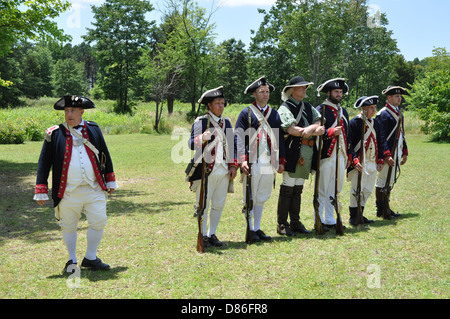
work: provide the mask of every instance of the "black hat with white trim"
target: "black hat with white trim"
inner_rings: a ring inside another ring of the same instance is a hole
[[[54,105],[54,109],[57,110],[64,110],[65,107],[75,107],[84,109],[88,109],[95,108],[95,104],[89,99],[85,97],[73,95],[66,95],[59,99]]]
[[[320,96],[320,92],[326,93],[331,91],[335,89],[342,89],[344,94],[348,94],[349,88],[347,84],[346,83],[344,78],[334,78],[336,79],[331,79],[327,81],[320,85],[317,89],[318,92],[318,96]]]
[[[398,86],[388,86],[384,91],[383,89],[382,94],[387,95],[404,94],[408,94],[405,88]]]
[[[260,86],[264,85],[268,85],[270,91],[274,91],[275,89],[275,87],[273,85],[269,83],[265,77],[266,76],[263,76],[261,77],[252,83],[245,89],[244,94],[251,93],[255,92]]]
[[[378,100],[378,96],[372,96],[368,97],[364,96],[362,97],[361,97],[355,102],[354,107],[355,108],[357,108],[372,105],[377,105],[379,98]]]
[[[223,86],[219,86],[219,87],[207,91],[203,93],[203,94],[197,102],[205,105],[207,106],[209,102],[210,103],[216,98],[221,98],[225,99],[225,107],[226,105],[226,100],[223,94]]]

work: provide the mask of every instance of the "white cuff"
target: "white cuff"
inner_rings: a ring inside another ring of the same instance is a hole
[[[115,189],[119,188],[118,183],[117,185],[116,181],[110,181],[112,182],[107,182],[106,184],[106,188],[109,189]]]
[[[41,200],[45,200],[43,201],[49,200],[48,194],[46,193],[37,193],[39,194],[35,194],[33,200],[37,200],[35,201]]]

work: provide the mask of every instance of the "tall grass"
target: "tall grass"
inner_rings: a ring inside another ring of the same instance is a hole
[[[167,108],[163,109],[163,114],[157,131],[155,127],[155,102],[141,102],[137,103],[132,114],[118,114],[114,112],[114,101],[108,100],[95,101],[96,108],[85,111],[83,119],[98,122],[104,134],[108,135],[142,133],[149,134],[170,134],[177,126],[189,129],[193,121],[188,115],[191,109],[191,104],[175,102],[173,113],[168,115]],[[28,106],[12,109],[0,110],[0,144],[19,144],[25,141],[38,141],[43,139],[45,129],[64,122],[64,112],[53,110],[53,105],[57,99],[45,97],[37,100],[26,99],[24,103]],[[406,131],[412,133],[419,133],[421,122],[415,112],[409,111],[405,113],[405,125]],[[232,104],[225,108],[223,115],[229,118],[234,125],[241,110],[248,105]],[[348,107],[349,117],[353,117],[359,112],[352,107]]]

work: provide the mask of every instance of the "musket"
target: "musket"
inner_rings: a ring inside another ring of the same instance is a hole
[[[251,219],[251,211],[253,207],[253,203],[251,185],[251,172],[250,149],[250,136],[246,136],[246,145],[248,157],[248,161],[247,161],[249,169],[248,170],[248,174],[246,177],[246,199],[245,203],[244,210],[246,221],[246,227],[245,242],[250,245],[253,241],[251,234],[251,229],[250,225]],[[248,122],[249,128],[248,132],[250,132],[251,122],[251,110],[249,106],[248,111]]]
[[[323,146],[323,135],[321,135],[317,138],[319,138],[316,168],[315,186],[314,191],[313,203],[315,214],[315,222],[314,226],[316,234],[321,235],[325,233],[321,219],[319,213],[319,203],[318,199],[319,193],[319,186],[320,168],[321,154]],[[324,119],[325,107],[323,107],[321,112],[321,116],[320,125],[323,126],[324,124]]]
[[[385,219],[391,219],[392,217],[389,209],[390,194],[392,187],[390,186],[390,182],[392,174],[393,167],[389,166],[386,180],[385,185],[382,190],[384,194],[383,217]],[[394,167],[398,166],[397,165],[398,159],[397,160],[398,154],[398,144],[401,130],[402,122],[402,115],[400,112],[399,116],[399,120],[393,147],[391,154],[394,154]]]
[[[335,196],[330,198],[335,209],[337,217],[336,222],[336,232],[339,236],[344,234],[342,222],[340,212],[341,208],[341,204],[339,201],[339,193],[338,189],[339,181],[339,161],[340,153],[339,155],[340,147],[339,143],[340,139],[339,135],[337,136],[336,137],[336,157],[335,178]]]
[[[194,217],[197,217],[198,226],[197,245],[197,252],[204,253],[203,232],[202,225],[203,221],[203,217],[207,202],[207,198],[208,176],[209,172],[208,171],[208,167],[205,158],[205,154],[202,154],[202,169],[200,191],[198,204],[196,207],[196,211]],[[207,124],[206,128],[208,131],[210,120],[208,114],[207,119]],[[207,143],[204,149],[207,150],[208,143]]]
[[[245,210],[246,226],[245,242],[250,245],[253,241],[251,234],[250,222],[251,218],[251,213],[250,213],[253,207],[253,203],[251,191],[251,164],[249,164],[249,171],[247,176],[246,177],[246,200],[244,210]]]
[[[361,185],[362,175],[363,170],[365,169],[364,164],[365,148],[365,144],[364,139],[366,131],[366,111],[363,110],[361,115],[362,123],[362,127],[360,147],[359,157],[361,165],[363,166],[361,171],[358,171],[358,177],[356,194],[353,195],[356,197],[357,202],[357,206],[356,225],[359,226],[364,226],[363,214],[362,209],[361,203],[362,199]]]

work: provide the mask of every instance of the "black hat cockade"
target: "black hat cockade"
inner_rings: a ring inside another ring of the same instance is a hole
[[[379,99],[378,96],[372,96],[368,97],[365,96],[358,98],[354,105],[354,108],[356,108],[368,106],[373,105],[377,105]]]
[[[80,108],[85,109],[95,108],[95,104],[89,99],[85,97],[73,95],[66,95],[57,101],[54,105],[54,109],[57,110],[64,110],[65,107],[76,107]]]
[[[223,94],[223,86],[219,86],[218,88],[212,89],[205,92],[203,94],[197,102],[206,105],[207,107],[209,102],[210,103],[216,98],[221,98],[225,99],[225,106],[227,105],[226,100]]]
[[[344,94],[348,94],[349,88],[347,84],[346,83],[344,78],[334,78],[336,79],[331,79],[327,81],[320,85],[317,89],[318,92],[318,96],[320,96],[320,92],[326,93],[331,91],[335,89],[342,89]]]
[[[382,94],[386,95],[386,96],[390,95],[401,94],[408,94],[405,88],[398,86],[388,86],[384,91],[383,89]]]
[[[275,87],[271,84],[269,83],[265,77],[266,76],[263,76],[261,77],[252,83],[245,89],[244,94],[251,93],[255,92],[260,86],[269,86],[269,91],[271,92],[275,90]]]

